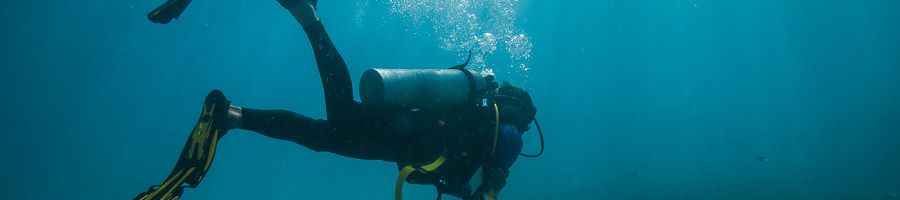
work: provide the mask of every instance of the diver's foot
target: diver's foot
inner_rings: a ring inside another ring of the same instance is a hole
[[[317,5],[317,0],[277,0],[284,8],[288,10],[301,25],[305,27],[311,24],[319,22],[319,18],[316,13]]]
[[[319,0],[277,0],[281,6],[282,5],[285,9],[291,10],[300,5],[308,5],[314,8],[318,7],[317,6],[317,1]]]
[[[222,92],[218,90],[213,90],[208,94],[203,105],[199,119],[197,123],[192,130],[188,139],[174,168],[164,183],[157,187],[151,187],[148,191],[141,194],[134,199],[177,199],[185,184],[189,187],[197,187],[210,167],[215,152],[217,141],[228,132],[230,102],[227,100]]]
[[[314,8],[319,4],[319,0],[278,0],[278,3],[283,7],[289,10],[300,5],[310,5]]]

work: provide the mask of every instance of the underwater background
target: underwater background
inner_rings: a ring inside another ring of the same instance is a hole
[[[349,66],[355,82],[368,67],[447,67],[463,62],[469,49],[474,52],[473,67],[531,90],[546,139],[546,153],[538,159],[518,158],[501,199],[900,199],[900,19],[900,0],[833,1],[731,0],[587,0],[565,1],[513,0],[357,0],[319,2],[319,15]],[[196,0],[179,19],[168,25],[151,24],[145,14],[160,4],[161,0],[0,1],[0,100],[0,189],[1,199],[129,199],[154,184],[160,184],[169,173],[196,118],[205,93],[214,88],[222,89],[235,105],[254,108],[282,108],[320,118],[325,116],[322,89],[309,43],[299,25],[273,0]],[[293,143],[271,139],[249,131],[236,130],[220,141],[215,162],[199,188],[185,190],[184,199],[391,199],[398,168],[393,163],[352,159],[313,151]],[[434,199],[434,187],[406,184],[404,194],[407,199]],[[537,152],[540,143],[533,130],[525,135],[525,152]]]

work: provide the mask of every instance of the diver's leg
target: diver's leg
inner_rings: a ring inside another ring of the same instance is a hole
[[[343,126],[353,122],[353,118],[358,114],[357,102],[353,98],[353,92],[352,83],[347,66],[325,30],[315,11],[316,2],[307,0],[280,0],[279,2],[288,9],[294,18],[300,23],[308,38],[313,49],[324,91],[325,96],[326,110],[329,122],[333,125]]]
[[[317,22],[304,28],[312,45],[317,62],[318,68],[323,85],[326,106],[326,110],[329,121],[333,121],[343,123],[351,120],[357,111],[357,103],[353,98],[353,92],[352,83],[347,66],[330,39],[321,23]]]
[[[328,149],[329,144],[335,143],[330,138],[325,136],[332,135],[333,129],[329,128],[327,120],[315,119],[285,110],[263,110],[259,109],[243,108],[241,111],[241,122],[238,128],[253,131],[269,137],[284,140],[291,141],[307,147],[315,151],[323,151]]]
[[[269,137],[294,142],[315,151],[324,151],[359,159],[394,161],[398,160],[396,150],[403,145],[392,139],[393,134],[378,127],[373,127],[365,124],[375,124],[370,120],[365,120],[343,128],[335,128],[325,120],[312,118],[286,110],[269,110],[242,108],[239,112],[240,123],[235,128],[253,131]]]
[[[243,128],[255,131],[271,137],[290,140],[317,151],[325,151],[354,158],[406,162],[420,160],[419,156],[409,154],[408,151],[424,142],[418,142],[417,134],[401,134],[401,131],[395,129],[389,113],[385,113],[379,109],[366,108],[354,100],[352,84],[347,66],[326,31],[316,13],[316,0],[277,0],[287,9],[303,28],[313,49],[324,90],[327,120],[317,120],[285,111],[271,111],[245,110],[244,124]],[[285,123],[293,123],[299,125],[279,125]],[[419,153],[429,151],[415,151]]]

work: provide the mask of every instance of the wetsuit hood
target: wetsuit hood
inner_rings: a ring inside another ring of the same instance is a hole
[[[530,129],[529,125],[535,117],[537,111],[532,101],[531,95],[523,89],[512,85],[508,82],[504,82],[497,90],[497,94],[493,98],[494,102],[500,106],[500,119],[501,123],[506,123],[515,125],[518,130],[524,132]]]

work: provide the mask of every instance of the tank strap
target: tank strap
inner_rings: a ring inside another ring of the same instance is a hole
[[[431,172],[437,169],[445,163],[446,159],[444,156],[439,156],[436,160],[429,164],[417,167],[412,165],[407,165],[402,168],[398,177],[395,184],[395,200],[402,200],[402,187],[404,182],[408,176],[414,172],[418,171],[422,173],[426,173]]]
[[[469,88],[470,93],[469,96],[470,99],[478,95],[484,91],[478,91],[476,85],[475,77],[470,70],[466,69],[466,68],[469,63],[471,59],[472,53],[470,50],[468,53],[468,57],[465,63],[460,64],[449,68],[450,69],[457,69],[461,71],[467,77]]]
[[[469,96],[470,99],[478,95],[479,92],[476,86],[476,81],[474,76],[471,71],[463,68],[462,68],[458,70],[461,70],[466,77],[468,82],[469,88],[470,93]]]

